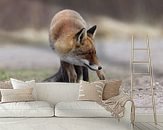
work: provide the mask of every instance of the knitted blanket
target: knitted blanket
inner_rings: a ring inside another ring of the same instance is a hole
[[[113,116],[119,120],[120,120],[120,118],[124,116],[125,109],[125,105],[127,101],[130,101],[132,103],[131,112],[131,123],[134,124],[135,118],[135,108],[133,100],[130,97],[130,96],[125,93],[124,92],[124,91],[120,89],[120,91],[119,95],[115,96],[112,97],[106,100],[102,100],[104,88],[106,84],[109,81],[105,80],[99,80],[101,81],[97,81],[90,83],[85,81],[81,81],[80,83],[79,100],[90,100],[95,101],[99,104],[106,109],[106,110],[111,112]]]
[[[117,96],[113,96],[115,97],[110,98],[107,100],[102,100],[99,102],[97,103],[99,104],[105,108],[106,110],[111,112],[114,117],[118,119],[119,122],[120,120],[120,118],[124,116],[125,105],[127,101],[130,101],[132,104],[131,110],[131,114],[130,119],[131,119],[131,123],[134,124],[135,118],[135,108],[133,100],[126,94],[127,93],[122,92]]]

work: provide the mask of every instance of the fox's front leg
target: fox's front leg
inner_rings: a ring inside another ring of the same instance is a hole
[[[76,83],[77,81],[77,76],[74,66],[75,65],[69,64],[69,67],[66,69],[69,81],[69,82]]]
[[[97,70],[96,72],[98,77],[99,77],[100,80],[105,80],[105,75],[103,71],[101,70]]]
[[[71,83],[77,82],[77,75],[75,70],[74,65],[71,64],[66,62],[62,62],[62,67],[64,67],[64,68],[67,73],[68,78],[69,82],[73,82]]]

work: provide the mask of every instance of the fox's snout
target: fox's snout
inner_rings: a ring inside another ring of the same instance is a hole
[[[97,70],[101,70],[103,68],[101,66],[95,65],[86,66],[92,70],[96,71]]]
[[[102,65],[101,67],[100,65],[91,63],[87,60],[82,60],[83,63],[85,67],[86,67],[90,69],[95,71],[100,70],[102,69]]]
[[[94,68],[96,70],[101,70],[102,68],[103,67],[95,64],[89,63],[90,68]]]
[[[98,70],[101,70],[103,68],[100,66],[99,65]]]

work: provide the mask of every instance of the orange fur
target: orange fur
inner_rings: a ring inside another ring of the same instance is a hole
[[[51,42],[55,43],[54,44],[54,45],[59,53],[68,53],[71,49],[75,47],[74,43],[73,42],[73,38],[76,32],[77,33],[80,29],[85,28],[86,28],[86,24],[82,17],[77,12],[70,10],[64,10],[59,12],[53,17],[50,28],[50,34],[49,32]]]
[[[60,56],[61,60],[73,65],[83,66],[91,69],[92,70],[96,71],[98,76],[102,79],[104,79],[100,77],[104,77],[103,73],[99,71],[102,67],[99,64],[99,63],[98,59],[96,55],[96,52],[93,41],[94,42],[93,38],[96,31],[96,26],[94,26],[88,30],[87,31],[87,26],[85,21],[84,20],[80,15],[80,14],[75,11],[66,9],[68,10],[63,10],[57,13],[53,18],[50,26],[49,37],[51,45],[55,52]],[[67,70],[66,68],[67,74],[74,75],[74,69],[70,64]],[[66,66],[68,66],[67,63]]]

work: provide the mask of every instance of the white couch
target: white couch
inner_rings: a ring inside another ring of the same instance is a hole
[[[72,104],[77,101],[79,88],[79,84],[77,83],[36,83],[36,89],[38,101],[39,100],[48,102],[54,106],[55,116],[50,116],[50,115],[42,117],[23,117],[15,118],[11,117],[5,118],[0,118],[0,130],[91,130],[89,129],[98,130],[128,130],[132,129],[132,126],[130,122],[131,103],[127,101],[125,108],[125,114],[123,118],[121,118],[120,122],[116,121],[118,120],[109,116],[111,115],[108,111],[108,116],[100,106],[99,107],[98,111],[88,111],[85,113],[83,113],[87,111],[82,111],[82,107],[79,114],[76,110],[71,109],[71,111],[62,111],[62,107],[70,108],[75,105]],[[87,105],[86,108],[91,108],[91,105]],[[76,104],[76,106],[80,108],[80,105]],[[98,105],[93,102],[92,103],[94,105]],[[74,114],[78,113],[78,117]],[[88,104],[84,101],[83,102],[84,104]],[[102,114],[102,117],[98,116]],[[100,111],[102,113],[99,113],[99,109]],[[97,116],[96,117],[96,112],[97,112]]]

